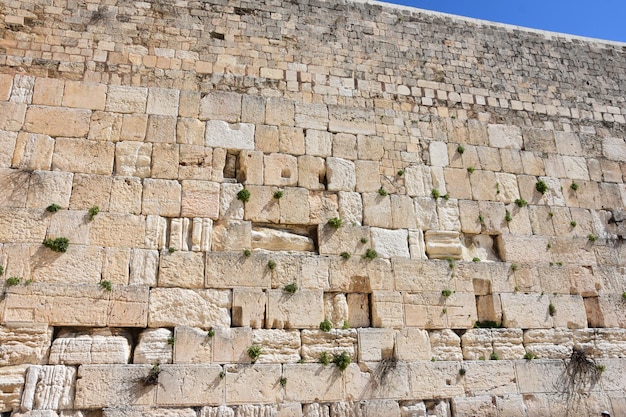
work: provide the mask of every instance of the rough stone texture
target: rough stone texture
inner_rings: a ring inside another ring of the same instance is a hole
[[[194,290],[174,288],[155,288],[150,291],[149,316],[149,327],[184,325],[195,327],[208,328],[214,326],[230,326],[231,321],[229,312],[231,305],[231,291],[209,290]]]
[[[48,358],[48,352],[52,337],[52,329],[46,325],[9,325],[5,326],[0,326],[0,365],[5,366],[27,364],[39,364],[46,363]]]
[[[74,332],[66,330],[61,331],[51,345],[49,364],[69,365],[92,364],[125,364],[129,362],[131,350],[131,346],[130,341],[131,337],[129,333],[124,331],[117,331],[110,329],[98,329],[86,332]]]
[[[53,410],[72,409],[74,405],[74,394],[76,375],[76,368],[59,365],[52,366],[32,366],[27,370],[21,405],[22,409],[29,410],[37,409],[46,410]]]
[[[171,330],[162,328],[156,329],[146,329],[140,333],[133,357],[133,363],[138,364],[152,364],[171,363],[173,356],[173,346],[175,343],[175,339]]]

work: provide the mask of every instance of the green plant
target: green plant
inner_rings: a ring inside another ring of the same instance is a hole
[[[321,322],[319,326],[320,330],[321,330],[324,332],[329,332],[333,327],[332,323],[326,318]]]
[[[527,201],[521,198],[519,198],[514,201],[514,202],[517,206],[521,208],[527,206]]]
[[[431,357],[431,362],[436,362],[436,358],[435,357]]]
[[[244,249],[243,251],[243,255],[246,257],[250,257],[252,253],[249,249]]]
[[[524,359],[529,360],[537,359],[537,356],[529,352],[526,352],[524,356]]]
[[[343,330],[346,330],[350,328],[349,325],[348,321],[346,321],[344,320],[342,327]]]
[[[342,226],[343,222],[342,219],[341,219],[337,217],[330,218],[327,222],[328,225],[336,229],[337,229]]]
[[[250,191],[244,188],[237,193],[237,199],[245,203],[249,201],[250,197]]]
[[[475,167],[471,166],[470,165],[467,169],[468,173],[472,174],[475,170]]]
[[[556,214],[552,211],[551,211],[548,213],[550,217],[554,217],[554,214]]]
[[[284,286],[283,290],[288,293],[293,294],[298,290],[298,287],[296,283],[291,283]]]
[[[222,379],[225,378],[226,374],[224,371],[222,371],[219,373],[219,377]]]
[[[490,360],[498,360],[500,359],[498,355],[494,352],[490,354]]]
[[[500,328],[501,324],[495,321],[486,320],[484,321],[479,321],[475,322],[473,327],[476,328]]]
[[[159,373],[160,375],[161,371],[159,364],[154,364],[148,373],[148,375],[143,378],[142,381],[144,385],[157,385],[158,381]]]
[[[622,293],[622,299],[626,301],[626,291]]]
[[[110,281],[106,280],[103,280],[99,282],[99,285],[101,289],[107,291],[107,292],[111,292],[112,290],[112,284]]]
[[[588,236],[588,240],[592,242],[595,242],[598,238],[597,236],[593,234],[589,234]]]
[[[284,194],[282,190],[279,190],[275,192],[274,191],[273,198],[277,199],[281,199],[282,198]]]
[[[332,362],[339,367],[340,370],[343,371],[348,367],[351,362],[351,358],[350,355],[345,352],[341,352],[340,354],[336,355],[333,356],[333,358]]]
[[[501,192],[500,188],[500,184],[498,183],[496,183],[496,194],[500,194]]]
[[[46,211],[51,212],[49,213],[54,213],[60,210],[61,210],[61,206],[53,203],[47,207],[46,206]]]
[[[478,257],[474,257],[472,260],[472,262],[481,262],[481,259]]]
[[[100,210],[98,206],[91,206],[93,207],[89,208],[88,213],[89,221],[92,221],[95,216],[100,212]]]
[[[366,244],[368,241],[368,239],[364,237],[363,236],[360,240],[360,241],[362,244]]]
[[[176,250],[176,248],[172,246],[171,245],[168,249],[169,254],[170,253],[174,253]]]
[[[602,364],[598,364],[597,366],[596,364],[596,369],[600,374],[607,370],[606,365]]]
[[[262,348],[257,345],[253,345],[248,348],[247,353],[253,363],[259,358],[262,353]]]
[[[579,187],[577,183],[573,182],[572,182],[570,186],[570,190],[571,189],[574,191],[578,190]]]
[[[215,332],[213,328],[214,327],[212,327],[208,329],[207,333],[207,337],[211,338],[215,336]]]
[[[327,352],[324,351],[320,356],[319,361],[324,365],[329,365],[331,360],[330,357]]]
[[[551,249],[552,247],[551,243],[548,243],[546,246],[547,249]]]
[[[485,222],[484,216],[481,214],[478,215],[478,219],[480,223],[480,224],[484,224]]]
[[[281,387],[285,387],[287,384],[287,379],[283,377],[281,377],[279,381],[279,382],[281,386]]]
[[[383,197],[388,195],[387,191],[384,188],[380,187],[378,191],[378,194]]]
[[[440,197],[440,193],[438,189],[434,188],[431,190],[431,194],[432,198],[437,199]]]
[[[21,278],[19,277],[14,276],[12,277],[7,278],[5,282],[7,287],[19,285],[21,281]]]
[[[460,368],[459,370],[459,374],[460,376],[464,376],[466,373],[466,369],[464,368]]]
[[[363,256],[363,258],[372,260],[376,258],[377,257],[377,253],[374,249],[368,248]]]
[[[448,201],[450,197],[449,198],[449,194],[445,193],[447,194],[445,194],[440,198],[442,198],[446,201]]]
[[[448,297],[452,295],[453,291],[449,289],[445,289],[441,291],[442,296],[444,297]]]
[[[544,194],[548,189],[548,187],[546,183],[542,180],[538,180],[536,184],[535,183],[535,188],[539,193]]]
[[[267,264],[268,269],[273,270],[275,270],[277,265],[275,261],[273,260],[269,260]]]
[[[571,221],[570,224],[571,227],[574,228],[577,226],[577,222],[575,221]]]
[[[460,145],[458,145],[457,150],[458,153],[462,155],[463,154],[465,150],[464,146]]]
[[[24,285],[28,286],[28,285],[32,284],[33,280],[31,279],[29,279],[25,281],[24,284]]]
[[[516,271],[518,269],[518,265],[514,263],[511,264],[511,269],[512,271]]]
[[[551,302],[549,305],[549,312],[550,316],[555,316],[556,312],[556,308]]]
[[[0,265],[0,275],[1,277],[4,273],[4,267]]]
[[[402,176],[404,175],[404,170],[399,170],[397,173],[397,175],[401,177]]]
[[[176,341],[176,338],[173,336],[172,336],[167,339],[167,344],[170,346],[174,346]]]
[[[505,214],[505,221],[509,222],[512,221],[512,217],[510,212],[507,210]]]
[[[443,308],[442,310],[442,314],[447,314],[447,308]]]
[[[66,252],[68,248],[69,244],[69,240],[64,237],[60,237],[53,240],[54,239],[46,239],[43,244],[46,247],[56,252]]]
[[[453,269],[455,266],[455,262],[453,258],[451,257],[447,257],[446,260],[448,261],[448,265],[450,269]]]
[[[347,260],[351,258],[351,254],[347,252],[343,252],[339,255],[345,260]]]

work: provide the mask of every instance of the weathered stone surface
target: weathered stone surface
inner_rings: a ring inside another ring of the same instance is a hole
[[[403,305],[402,294],[398,292],[388,291],[373,291],[371,296],[372,314],[372,323],[373,327],[385,327],[398,328],[403,327],[404,322],[403,311]]]
[[[460,345],[460,339],[458,335],[448,328],[443,330],[434,330],[429,332],[430,337],[431,349],[433,355],[432,357],[437,360],[450,361],[461,361],[463,357]]]
[[[227,404],[259,404],[280,402],[283,397],[283,390],[279,383],[282,373],[281,365],[275,364],[255,364],[251,365],[225,365],[226,377],[225,400]]]
[[[0,241],[5,242],[13,242],[17,243],[24,242],[38,243],[43,242],[46,233],[46,229],[49,224],[49,217],[46,218],[44,209],[20,209],[0,208]]]
[[[325,352],[329,357],[346,352],[352,357],[356,357],[357,353],[357,333],[356,329],[348,329],[344,330],[338,329],[333,329],[328,332],[324,332],[320,330],[301,330],[302,354],[302,358],[308,362],[315,362],[319,361],[321,355]]]
[[[142,247],[145,237],[145,233],[146,224],[143,216],[128,214],[120,214],[100,213],[90,222],[89,235],[89,244],[94,245],[108,247]]]
[[[174,181],[157,179],[145,179],[142,200],[142,214],[149,214],[176,217],[180,215],[181,211],[181,186],[178,181]]]
[[[84,365],[78,368],[75,392],[74,407],[78,409],[99,409],[105,407],[123,407],[129,404],[136,406],[154,406],[157,386],[151,383],[151,372],[154,365]],[[152,371],[155,378],[160,375]],[[160,371],[160,367],[155,369]]]
[[[395,333],[395,356],[398,360],[410,362],[420,360],[430,360],[432,357],[430,339],[427,331],[415,328],[403,328]]]
[[[217,327],[213,329],[215,333],[213,340],[214,351],[213,352],[213,361],[220,363],[251,363],[252,361],[247,352],[248,348],[252,345],[252,330],[246,327],[238,328],[231,328]]]
[[[370,239],[370,228],[348,224],[344,224],[340,227],[336,228],[328,224],[318,225],[318,237],[319,253],[322,255],[339,255],[344,252],[357,256],[364,255],[368,246],[367,243]],[[366,243],[361,243],[364,239]]]
[[[230,149],[247,149],[254,150],[254,133],[255,129],[254,125],[245,123],[230,124],[224,121],[218,120],[209,120],[206,125],[204,146],[227,148]]]
[[[573,334],[571,330],[565,329],[529,329],[524,332],[524,346],[527,352],[535,355],[541,359],[563,359],[568,358],[571,354],[574,344]]]
[[[330,191],[354,191],[356,186],[355,166],[353,162],[344,159],[332,157],[328,157],[326,160],[326,167],[327,189]]]
[[[74,405],[74,393],[76,377],[76,368],[59,365],[52,366],[33,366],[29,367],[26,375],[23,395],[21,405],[22,409],[29,410],[37,409],[48,410],[72,409]]]
[[[154,114],[172,116],[178,116],[178,107],[180,94],[179,90],[159,88],[149,88],[148,92],[146,114]]]
[[[53,153],[55,142],[50,136],[32,133],[21,132],[17,137],[15,145],[15,150],[13,155],[12,166],[24,170],[49,170],[51,166]]]
[[[425,244],[426,253],[429,259],[445,259],[449,258],[456,259],[461,259],[462,247],[459,237],[459,233],[452,231],[441,231],[427,230],[424,235],[426,246]]]
[[[301,289],[292,294],[287,292],[282,289],[277,290],[269,290],[268,295],[267,318],[267,327],[280,329],[301,328],[317,328],[324,318],[323,305],[323,294],[322,290],[315,290]]]
[[[0,366],[11,366],[25,364],[41,364],[47,362],[49,347],[52,340],[52,329],[46,325],[25,325],[16,324],[14,325],[0,326]]]
[[[413,398],[446,398],[459,396],[463,395],[464,388],[457,378],[460,366],[458,362],[415,362],[409,364],[409,376],[410,390],[409,395]]]
[[[197,417],[196,409],[188,408],[179,408],[175,409],[171,408],[135,407],[130,408],[126,407],[121,408],[104,408],[101,414],[105,417],[147,417],[151,416],[158,417]],[[234,417],[230,415],[222,416],[221,414],[216,417]],[[206,416],[214,417],[213,413]],[[213,407],[204,407],[208,409]]]
[[[343,379],[343,375],[339,374],[339,370],[333,366],[325,366],[321,364],[291,364],[283,366],[283,374],[287,381],[284,397],[286,401],[337,401],[344,398]]]
[[[315,247],[313,240],[309,237],[283,230],[258,227],[251,230],[251,246],[255,249],[262,249],[276,251],[314,251]]]
[[[152,144],[140,142],[123,141],[116,143],[115,170],[117,175],[122,175],[142,177],[148,177],[150,174],[151,164]]]
[[[82,137],[88,134],[91,114],[91,110],[79,109],[73,109],[61,107],[35,106],[30,106],[26,112],[23,129],[28,132],[43,134],[55,137],[61,136],[66,137]]]
[[[173,363],[193,363],[204,364],[212,362],[213,358],[213,339],[206,330],[185,326],[176,326],[174,334],[175,342],[174,346],[173,359]]]
[[[390,230],[372,227],[371,229],[372,243],[374,249],[381,258],[408,258],[410,257],[408,245],[408,234],[406,230]]]
[[[230,221],[229,220],[215,222],[213,226],[212,247],[212,251],[240,251],[244,249],[252,247],[251,240],[251,223],[247,221],[238,221],[234,220]]]
[[[50,356],[49,363],[55,365],[105,364],[125,364],[129,362],[131,350],[131,336],[128,332],[109,329],[95,329],[88,331],[83,331],[75,332],[67,330],[62,330],[55,339],[50,349]]]
[[[330,289],[334,291],[348,292],[367,293],[377,290],[391,290],[393,287],[393,278],[390,260],[377,258],[372,260],[359,257],[346,260],[342,258],[333,258],[330,267]]]
[[[332,132],[339,132],[356,134],[371,135],[375,133],[374,112],[370,110],[360,109],[352,107],[337,106],[333,105],[328,108],[330,117],[329,124],[329,130]]]
[[[146,88],[119,86],[110,86],[108,90],[105,109],[108,111],[122,113],[145,113],[147,101],[148,89]]]
[[[220,212],[220,185],[213,182],[187,180],[182,182],[182,200],[181,215],[184,217],[204,217],[218,220]]]
[[[271,272],[267,266],[270,259],[269,255],[261,253],[254,252],[250,257],[246,257],[242,251],[235,253],[223,253],[215,252],[206,254],[206,286],[212,288],[227,288],[246,287],[271,288]]]
[[[262,347],[261,355],[256,362],[259,363],[296,363],[301,359],[300,352],[301,344],[300,331],[296,330],[291,331],[279,330],[256,329],[252,331],[252,344]]]
[[[55,142],[55,150],[52,161],[52,168],[56,170],[91,174],[110,175],[113,170],[113,166],[115,150],[115,145],[109,142],[93,141],[83,139],[67,137],[58,137]]]
[[[502,304],[503,316],[503,325],[507,327],[528,329],[539,328],[548,328],[553,326],[553,318],[550,316],[549,307],[550,302],[548,297],[535,294],[523,294],[515,293],[513,294],[500,294]]]
[[[215,326],[229,327],[231,322],[230,314],[231,302],[231,291],[213,290],[196,290],[172,288],[166,289],[155,288],[150,291],[149,316],[149,327],[169,327],[179,325],[186,325],[194,327],[209,328]]]
[[[146,329],[141,332],[138,339],[137,345],[134,350],[133,363],[138,364],[153,364],[172,363],[173,357],[173,345],[176,343],[171,329],[161,328],[155,329]]]
[[[19,409],[27,370],[29,366],[27,365],[22,365],[18,366],[6,366],[0,367],[0,408],[1,412],[9,412]]]
[[[204,254],[200,252],[194,252],[178,251],[173,253],[163,254],[160,259],[158,283],[160,287],[202,288],[204,287],[204,264],[205,266]]]
[[[159,383],[156,398],[156,404],[159,406],[186,406],[217,405],[223,403],[225,382],[220,376],[222,369],[221,365],[213,364],[195,364],[193,365],[162,365],[159,377]]]

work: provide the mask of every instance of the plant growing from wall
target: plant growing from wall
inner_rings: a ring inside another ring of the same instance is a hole
[[[99,282],[99,287],[103,290],[110,292],[112,291],[112,284],[110,281],[106,280],[103,280]]]
[[[458,145],[457,148],[457,152],[462,155],[463,154],[465,150],[464,146],[460,145]]]
[[[626,301],[626,291],[622,293],[622,298],[625,302]]]
[[[54,204],[50,204],[47,208],[46,206],[46,211],[51,212],[49,213],[54,213],[60,210],[61,210],[61,206],[53,203]]]
[[[500,328],[502,327],[500,323],[499,323],[495,321],[486,320],[482,321],[477,321],[475,322],[473,327],[476,328]]]
[[[172,347],[174,346],[176,342],[176,338],[173,336],[172,336],[168,338],[167,341],[168,346],[172,346]]]
[[[440,193],[438,189],[434,188],[431,190],[431,194],[432,198],[437,199],[440,197]]]
[[[342,327],[343,330],[346,330],[350,328],[349,323],[348,321],[344,320]]]
[[[237,193],[237,199],[245,203],[249,201],[250,197],[250,191],[244,188]]]
[[[459,370],[459,374],[460,376],[464,376],[466,373],[466,369],[464,368],[460,368]]]
[[[351,254],[347,252],[343,252],[339,255],[345,260],[347,260],[351,258]]]
[[[470,175],[471,174],[475,171],[475,167],[471,166],[470,165],[467,169],[467,171]]]
[[[404,170],[400,170],[397,172],[397,176],[401,177],[402,176],[404,175]]]
[[[90,220],[91,222],[98,213],[99,215],[100,210],[98,206],[92,206],[88,211],[89,222]]]
[[[252,345],[247,349],[247,353],[253,363],[255,363],[258,359],[262,353],[262,349],[260,346],[256,345]]]
[[[597,236],[593,234],[589,234],[588,236],[588,240],[591,242],[595,242],[598,238]]]
[[[208,329],[207,333],[207,337],[211,338],[215,336],[215,332],[213,328],[214,327],[212,327]]]
[[[345,352],[340,352],[342,353],[333,356],[333,358],[332,362],[336,365],[337,365],[340,370],[343,371],[348,367],[351,362],[351,358],[349,354]]]
[[[284,286],[283,290],[288,293],[293,294],[298,291],[298,287],[296,283],[291,283]]]
[[[330,355],[329,357],[328,353],[325,351],[321,353],[319,360],[323,365],[329,365],[331,360]]]
[[[485,219],[483,215],[481,214],[478,215],[478,220],[481,225],[484,225],[485,221]]]
[[[574,228],[577,226],[577,222],[575,221],[571,221],[570,224],[571,227]]]
[[[378,194],[383,197],[388,195],[388,192],[382,187],[380,187],[378,191]]]
[[[364,237],[363,236],[360,240],[361,245],[362,244],[366,244],[368,241],[368,239]]]
[[[287,383],[287,379],[283,377],[281,377],[279,381],[280,386],[282,387],[286,387]]]
[[[556,314],[556,308],[551,302],[549,305],[549,312],[550,316],[555,316]]]
[[[335,217],[333,217],[327,221],[327,224],[331,227],[337,229],[342,226],[343,222],[341,218]]]
[[[273,197],[275,199],[280,199],[282,198],[284,194],[282,190],[277,190],[279,191],[274,192]]]
[[[46,247],[56,252],[62,252],[62,253],[67,251],[69,245],[69,241],[67,238],[63,237],[58,237],[60,238],[52,239],[46,239],[43,244]]]
[[[537,356],[534,354],[530,352],[526,352],[524,356],[524,360],[525,359],[529,361],[535,359],[537,359]]]
[[[547,184],[542,180],[538,180],[536,184],[535,183],[535,188],[539,193],[544,194],[547,192],[548,188]]]
[[[512,221],[512,218],[511,213],[507,210],[505,213],[505,221],[508,222]]]
[[[445,289],[441,291],[442,296],[448,298],[446,297],[450,297],[452,295],[453,291],[449,289]]]
[[[490,360],[496,360],[496,361],[500,359],[498,355],[494,352],[490,354]]]
[[[319,328],[324,332],[329,332],[333,327],[331,322],[326,318],[321,322]]]
[[[374,249],[368,248],[363,256],[363,258],[371,260],[375,259],[378,256],[376,251]]]
[[[481,259],[478,257],[474,257],[472,260],[472,262],[481,262]]]
[[[243,251],[243,255],[246,257],[250,257],[252,253],[249,249],[244,249]]]
[[[572,182],[570,186],[570,189],[574,191],[577,191],[579,187],[577,183],[576,182]]]
[[[271,271],[275,270],[277,265],[275,261],[273,260],[269,260],[267,264],[268,269],[273,270]]]
[[[526,206],[528,205],[527,201],[521,198],[519,198],[514,201],[514,202],[517,206],[521,208]]]
[[[15,286],[21,283],[21,278],[19,277],[14,276],[12,277],[7,278],[5,282],[7,287]]]
[[[161,371],[159,364],[154,364],[146,376],[142,379],[142,383],[147,386],[152,385],[157,385],[158,383],[159,373],[160,375]]]
[[[4,273],[4,267],[0,265],[0,275],[1,277]]]
[[[564,372],[559,378],[559,382],[566,394],[571,395],[592,390],[599,380],[602,372],[599,370],[595,360],[589,358],[583,349],[574,348],[570,357],[566,364]]]

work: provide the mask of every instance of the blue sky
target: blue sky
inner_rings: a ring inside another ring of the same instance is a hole
[[[602,39],[626,42],[626,0],[472,0],[383,0],[387,2],[481,19],[546,30]]]

